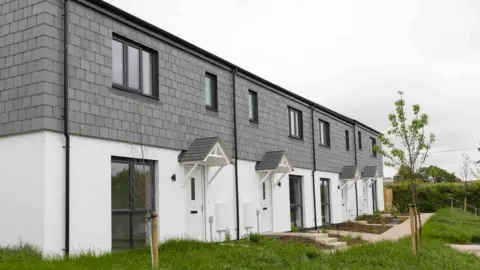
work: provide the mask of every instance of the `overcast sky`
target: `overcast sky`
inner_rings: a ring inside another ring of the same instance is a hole
[[[393,111],[393,103],[397,98],[397,91],[402,90],[409,105],[417,102],[430,117],[430,130],[438,136],[432,151],[479,147],[480,136],[480,1],[472,0],[390,1],[320,0],[264,0],[109,0],[107,1],[165,30],[283,87],[383,132],[390,126],[386,116]],[[468,153],[475,160],[480,160],[480,153],[475,150],[444,153],[432,153],[428,163],[442,167],[459,175],[462,152]],[[385,176],[393,176],[393,170],[385,169]]]

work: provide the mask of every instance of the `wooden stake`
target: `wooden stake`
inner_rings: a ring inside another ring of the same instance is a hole
[[[409,208],[410,220],[411,233],[412,247],[412,252],[415,257],[417,255],[416,244],[416,231],[414,222],[414,218],[416,218],[414,210],[414,206],[411,205]]]
[[[464,211],[467,211],[467,198],[465,195],[464,202]]]
[[[158,267],[159,266],[158,251],[158,216],[156,212],[153,212],[152,215],[152,237],[153,261],[154,267]]]

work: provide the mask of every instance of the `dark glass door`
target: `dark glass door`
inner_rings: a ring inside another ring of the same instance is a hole
[[[292,227],[303,228],[303,211],[302,188],[302,178],[299,176],[289,176],[290,200],[290,207],[291,225]]]
[[[111,168],[111,191],[112,213],[112,248],[116,249],[138,247],[145,247],[148,243],[148,215],[154,208],[154,191],[153,162],[137,161],[138,160],[116,158],[112,159]]]
[[[330,224],[331,222],[330,195],[330,180],[328,179],[321,178],[320,181],[320,189],[321,195],[320,193],[321,201],[322,225],[323,224]]]

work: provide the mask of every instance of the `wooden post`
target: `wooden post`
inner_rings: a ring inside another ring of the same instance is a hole
[[[453,198],[450,198],[451,202],[451,208],[453,211],[454,206],[453,205]]]
[[[464,211],[467,211],[467,198],[465,195],[464,204]]]
[[[159,266],[158,251],[158,216],[156,212],[154,211],[152,214],[152,239],[153,261],[153,265],[155,268]]]
[[[411,236],[412,244],[412,252],[415,257],[417,255],[416,244],[416,230],[414,222],[415,214],[413,205],[410,205],[409,209],[410,219]]]

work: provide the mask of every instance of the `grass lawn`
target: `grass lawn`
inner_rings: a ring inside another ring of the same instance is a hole
[[[422,229],[425,237],[440,239],[453,244],[465,244],[476,243],[480,244],[480,218],[468,212],[457,209],[442,209],[437,212]]]
[[[421,255],[415,258],[411,256],[411,241],[407,238],[394,242],[384,242],[355,246],[343,252],[332,254],[325,254],[313,246],[279,241],[272,239],[262,239],[259,244],[243,240],[238,243],[215,244],[192,241],[170,241],[160,246],[160,261],[162,269],[480,269],[480,258],[473,255],[459,253],[444,245],[447,238],[442,238],[432,234],[439,221],[435,218],[425,226],[425,236],[422,240],[420,251]],[[148,250],[139,250],[106,255],[101,257],[83,256],[76,259],[61,261],[42,261],[41,257],[34,251],[27,248],[22,248],[17,250],[7,249],[0,249],[0,269],[150,269],[150,260]],[[464,221],[471,225],[470,217],[465,216],[461,213],[440,212],[439,215],[450,215],[450,220]],[[448,223],[447,227],[441,227],[448,232],[452,226],[454,233],[458,224]]]

